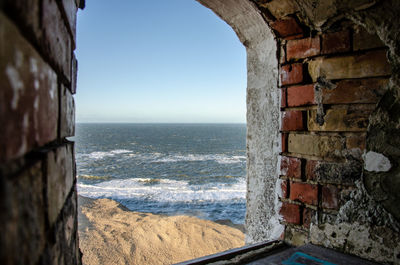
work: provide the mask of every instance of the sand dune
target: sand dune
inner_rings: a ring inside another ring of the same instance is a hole
[[[143,265],[170,264],[211,254],[244,245],[244,235],[240,230],[213,222],[187,216],[167,216],[145,213],[133,212],[113,200],[105,199],[95,200],[79,197],[79,225],[80,247],[83,254],[83,264],[88,265],[95,265],[134,264]]]

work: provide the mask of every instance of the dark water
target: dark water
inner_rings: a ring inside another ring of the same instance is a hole
[[[80,195],[95,198],[109,198],[119,201],[133,211],[157,213],[172,215],[182,214],[191,215],[210,220],[221,220],[228,219],[235,223],[243,223],[245,212],[245,171],[246,163],[245,152],[246,124],[78,124],[76,134],[76,155],[78,179],[78,190]]]

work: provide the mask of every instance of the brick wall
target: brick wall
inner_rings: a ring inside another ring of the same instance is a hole
[[[3,128],[0,140],[0,205],[1,211],[0,220],[3,228],[0,234],[0,264],[81,264],[77,235],[77,202],[74,153],[74,145],[65,138],[74,135],[74,102],[73,95],[76,90],[77,63],[74,55],[76,15],[78,7],[84,2],[72,0],[49,0],[11,1],[6,0],[0,2],[0,78],[2,86],[0,92],[0,122]]]
[[[287,226],[287,236],[292,235],[294,230],[308,238],[310,223],[318,223],[318,219],[325,214],[335,215],[343,203],[343,193],[355,188],[355,181],[360,180],[362,171],[362,157],[366,144],[366,133],[369,122],[369,116],[384,93],[391,74],[391,68],[386,57],[387,49],[376,36],[371,36],[362,29],[349,22],[328,32],[301,34],[298,29],[303,28],[291,19],[281,23],[285,25],[275,29],[279,36],[287,36],[281,39],[280,79],[282,98],[281,106],[282,114],[282,151],[281,174],[283,195],[281,199],[283,203],[281,211],[283,221]],[[292,32],[288,37],[286,32]]]
[[[274,31],[279,47],[279,61],[281,101],[281,131],[282,145],[280,178],[281,182],[281,223],[285,225],[284,239],[291,244],[299,245],[309,242],[335,248],[371,259],[394,262],[393,255],[399,248],[396,225],[388,224],[381,226],[382,222],[371,207],[379,208],[364,191],[362,174],[364,165],[363,154],[367,149],[368,128],[371,116],[383,96],[387,92],[392,74],[392,67],[387,56],[389,50],[376,34],[369,33],[362,27],[345,18],[339,18],[333,24],[318,29],[311,19],[318,19],[312,16],[304,20],[304,14],[314,14],[311,7],[301,14],[305,8],[290,0],[261,1],[255,1],[265,20]],[[339,237],[341,220],[348,222],[347,234]],[[350,230],[358,228],[357,237],[364,237],[363,241],[350,237]],[[376,245],[376,239],[393,242],[394,250],[387,244]],[[372,206],[358,205],[352,201],[356,196],[359,201],[366,201]],[[388,255],[372,255],[371,248]],[[351,211],[357,212],[358,216],[349,218]],[[393,236],[383,233],[385,229],[390,229]],[[379,209],[383,216],[387,214],[385,210]]]

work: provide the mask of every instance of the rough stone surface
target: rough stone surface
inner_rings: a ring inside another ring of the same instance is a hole
[[[323,77],[329,80],[352,78],[359,78],[381,76],[386,76],[391,74],[391,68],[386,57],[386,53],[385,49],[380,51],[373,51],[357,56],[349,56],[325,58],[320,58],[310,61],[308,65],[309,74],[314,82],[320,77]]]
[[[50,225],[54,225],[64,204],[65,201],[73,186],[74,180],[74,164],[73,147],[73,143],[69,143],[52,150],[47,153],[46,163],[47,177],[47,186],[48,210],[48,217]]]
[[[74,136],[75,134],[75,106],[74,99],[71,93],[65,86],[61,85],[61,106],[60,127],[60,138],[64,138],[70,136]]]
[[[40,161],[30,161],[19,174],[11,177],[0,174],[0,207],[1,211],[0,218],[1,225],[0,242],[0,264],[37,264],[39,258],[45,246],[46,241],[45,222],[45,203],[42,190],[43,186],[42,179],[42,165]]]
[[[27,41],[19,35],[19,31],[4,15],[0,14],[0,80],[4,80],[0,92],[0,122],[2,125],[2,137],[0,137],[0,163],[19,157],[36,147],[41,146],[57,138],[58,106],[57,76]],[[13,43],[13,45],[8,45],[8,43]]]
[[[306,170],[306,174],[307,178],[322,183],[330,183],[348,185],[354,185],[355,181],[361,179],[362,165],[361,161],[354,159],[350,159],[347,161],[342,163],[336,162],[328,162],[311,160],[307,161]]]
[[[285,230],[285,241],[290,242],[290,244],[296,246],[300,246],[308,243],[309,241],[309,239],[308,232],[302,230],[287,226]]]

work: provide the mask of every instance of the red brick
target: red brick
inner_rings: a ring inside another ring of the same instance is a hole
[[[282,130],[285,131],[297,131],[302,130],[304,129],[303,122],[303,115],[302,111],[286,111],[282,112]]]
[[[293,178],[301,178],[301,160],[297,158],[282,156],[281,161],[281,175],[282,175]]]
[[[282,152],[287,152],[287,145],[288,135],[287,133],[283,133],[281,134],[282,140]]]
[[[322,207],[326,209],[338,209],[339,205],[338,194],[339,194],[339,190],[336,186],[332,185],[327,185],[322,187]]]
[[[325,34],[322,37],[322,53],[325,54],[337,53],[350,51],[351,47],[350,42],[350,32],[346,30],[346,31],[337,32]]]
[[[286,91],[287,95],[287,106],[292,107],[315,104],[314,95],[314,85],[310,84],[312,85],[296,86],[288,87]]]
[[[286,88],[282,88],[281,91],[281,107],[283,108],[287,107],[287,91],[286,93],[287,89]]]
[[[289,40],[286,47],[287,51],[286,56],[287,56],[287,60],[295,59],[299,59],[313,56],[318,55],[320,52],[320,41],[319,37],[315,37],[313,38],[309,38],[293,40]]]
[[[288,181],[286,180],[282,180],[281,185],[282,194],[282,198],[288,198]]]
[[[303,33],[302,29],[295,19],[293,18],[287,18],[289,19],[284,19],[275,21],[270,24],[271,28],[276,32],[279,37],[285,37],[294,35],[298,35],[302,33]]]
[[[283,203],[281,208],[280,211],[280,215],[282,215],[284,221],[288,223],[295,224],[300,224],[301,219],[300,218],[300,206],[295,204]]]
[[[294,201],[299,201],[308,204],[313,205],[317,205],[318,201],[318,189],[316,185],[305,183],[292,182],[290,185],[290,199]]]
[[[303,221],[302,219],[303,225],[305,228],[309,228],[310,226],[310,224],[312,220],[315,215],[316,212],[313,210],[308,208],[304,208],[303,211]]]
[[[303,77],[303,65],[300,63],[296,63],[294,64],[286,65],[281,67],[281,81],[282,85],[286,85],[297,84],[303,82],[304,78]]]
[[[384,78],[375,78],[371,79],[347,80],[340,81],[334,89],[327,89],[325,88],[322,90],[323,94],[323,104],[339,104],[362,103],[377,103],[384,93],[386,89],[388,83],[388,79]]]
[[[314,180],[316,179],[315,170],[319,163],[319,161],[313,160],[308,160],[306,163],[306,178],[309,180]]]

